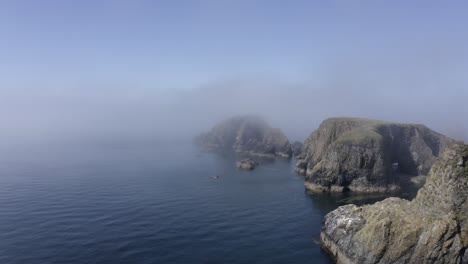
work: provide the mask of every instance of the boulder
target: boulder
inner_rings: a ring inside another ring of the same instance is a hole
[[[244,159],[236,161],[236,166],[238,169],[247,170],[251,170],[255,169],[255,168],[258,164],[259,163],[253,160],[254,159],[246,158],[248,159]]]

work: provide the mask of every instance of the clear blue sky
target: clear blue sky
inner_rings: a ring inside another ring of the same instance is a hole
[[[37,1],[5,0],[0,2],[0,87],[56,86],[71,87],[89,84],[100,86],[113,85],[153,87],[158,89],[194,87],[218,80],[254,75],[278,76],[288,80],[312,79],[321,74],[321,68],[337,64],[365,61],[377,67],[414,53],[423,56],[440,52],[440,56],[454,58],[447,67],[457,68],[467,58],[468,32],[468,2],[464,1],[275,1],[194,0],[146,1],[94,1],[89,0],[71,1]]]

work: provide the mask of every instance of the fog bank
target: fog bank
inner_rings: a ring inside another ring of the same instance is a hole
[[[0,141],[4,143],[16,143],[66,141],[84,141],[91,140],[106,141],[189,140],[198,133],[208,130],[217,122],[234,115],[249,114],[257,114],[267,119],[272,126],[281,128],[291,140],[304,140],[325,118],[337,116],[363,117],[408,123],[422,123],[435,130],[457,139],[468,141],[468,108],[466,104],[468,90],[453,86],[434,89],[409,89],[408,85],[398,84],[397,88],[393,88],[390,82],[380,85],[358,75],[348,76],[337,75],[334,79],[312,81],[294,82],[266,76],[259,77],[237,78],[216,81],[201,87],[183,90],[168,90],[146,89],[85,87],[81,89],[1,89],[0,94]]]

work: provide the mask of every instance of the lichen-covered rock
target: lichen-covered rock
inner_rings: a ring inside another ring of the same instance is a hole
[[[400,181],[396,175],[426,175],[441,150],[455,141],[433,131],[422,125],[410,124],[400,124],[368,119],[354,118],[331,118],[324,121],[317,130],[312,133],[304,142],[303,152],[298,160],[295,171],[306,176],[306,188],[313,191],[330,191],[387,192],[399,190]]]
[[[430,172],[426,184],[420,189],[416,198],[412,201],[396,198],[389,198],[376,204],[359,207],[352,205],[342,206],[326,215],[323,224],[320,237],[322,246],[336,259],[337,263],[381,264],[388,263],[468,263],[468,145],[456,144],[447,149],[435,163]]]
[[[277,156],[289,158],[292,154],[291,146],[287,138],[280,129],[272,128],[261,118],[253,116],[241,116],[228,119],[213,127],[210,132],[204,133],[194,139],[197,144],[209,149],[216,150],[224,150],[233,151],[237,153],[263,157],[275,157]]]
[[[247,158],[245,159],[244,159],[236,161],[236,166],[238,169],[247,170],[251,170],[255,169],[255,168],[258,164],[259,163],[253,160],[254,159]]]

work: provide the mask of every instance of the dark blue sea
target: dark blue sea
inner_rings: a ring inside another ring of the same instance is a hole
[[[274,161],[262,160],[260,166],[249,172],[236,170],[233,156],[202,152],[190,143],[95,143],[43,144],[3,147],[0,152],[0,263],[241,263],[330,263],[329,258],[321,250],[318,243],[322,217],[337,206],[336,200],[327,196],[311,196],[304,191],[303,178],[293,172],[294,160],[278,159]]]

